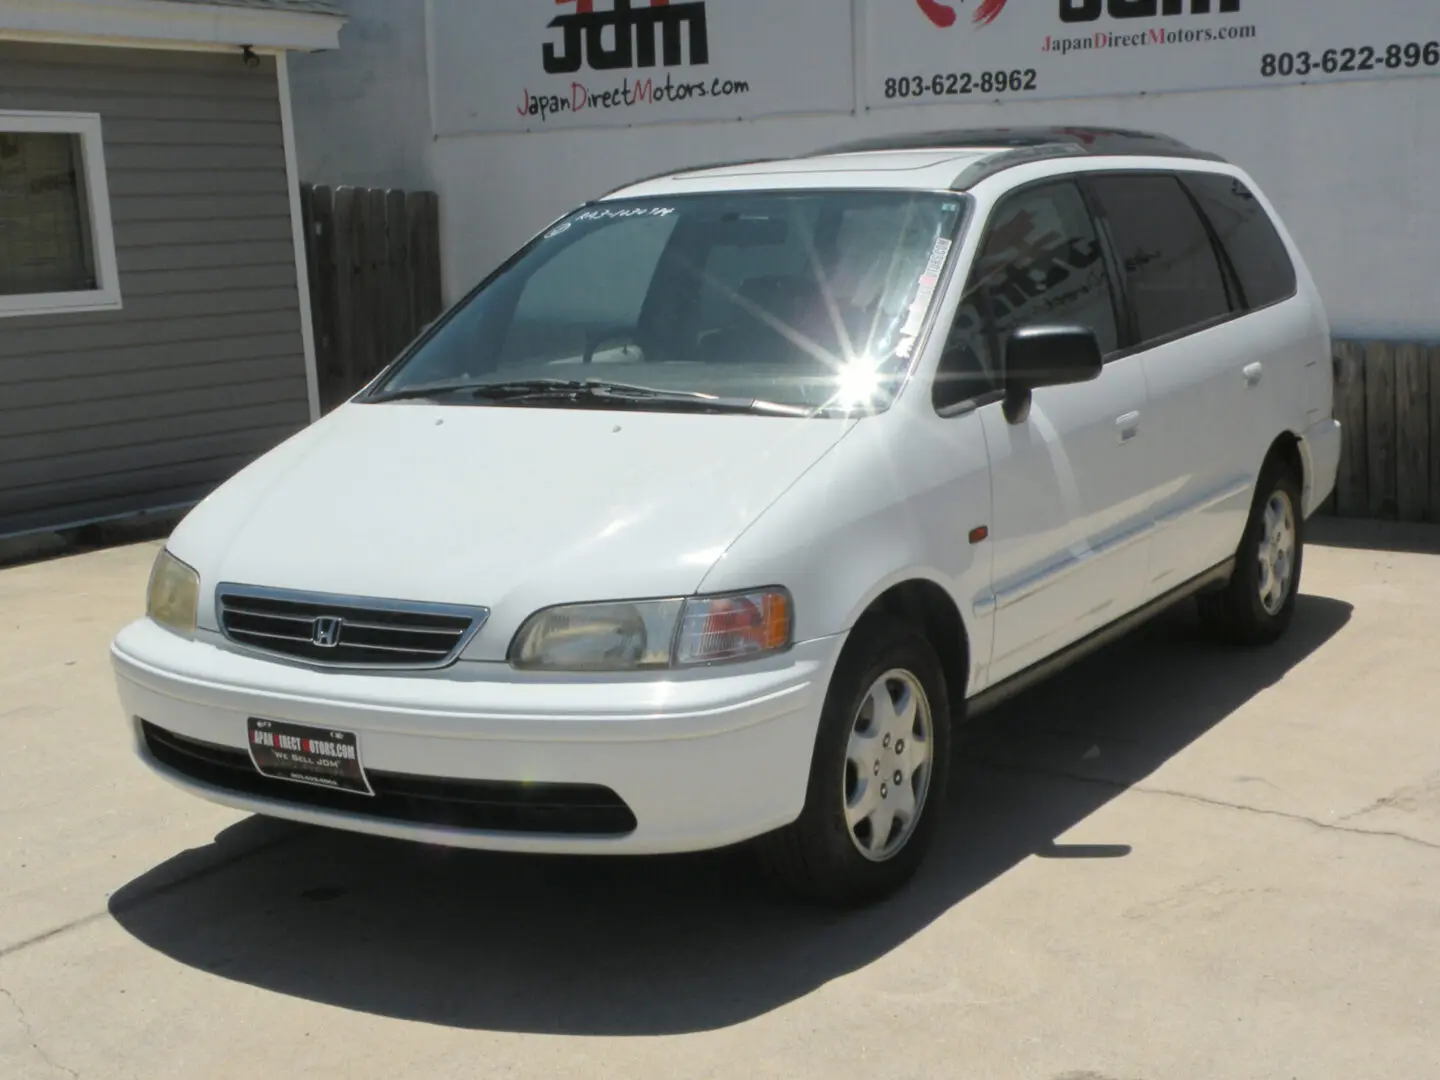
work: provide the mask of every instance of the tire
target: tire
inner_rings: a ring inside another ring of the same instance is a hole
[[[818,731],[804,809],[796,822],[757,841],[756,850],[763,867],[784,886],[805,898],[832,906],[855,906],[876,900],[903,886],[920,866],[942,813],[950,759],[951,718],[946,681],[929,640],[908,624],[887,617],[862,620],[846,643],[827,692]],[[907,700],[915,704],[908,745],[902,746]],[[887,724],[881,694],[889,699],[897,718]],[[857,764],[856,753],[865,758],[864,770]],[[866,812],[852,827],[851,818]],[[887,820],[892,824],[881,838]]]
[[[1230,582],[1222,589],[1196,597],[1202,622],[1215,636],[1229,643],[1252,646],[1271,644],[1283,635],[1291,623],[1300,586],[1304,545],[1304,526],[1300,480],[1284,462],[1272,459],[1262,470],[1251,512],[1236,557],[1236,566]],[[1282,567],[1274,554],[1277,531],[1284,523],[1281,550],[1288,536],[1289,550]],[[1286,580],[1280,584],[1282,570]]]

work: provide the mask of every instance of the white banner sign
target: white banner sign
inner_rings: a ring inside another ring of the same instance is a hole
[[[866,0],[867,74],[863,94],[867,107],[1130,94],[1440,74],[1440,0]]]
[[[663,122],[735,119],[788,113],[851,112],[855,106],[852,12],[846,0],[502,0],[431,0],[429,11],[436,134],[531,131],[624,126]]]

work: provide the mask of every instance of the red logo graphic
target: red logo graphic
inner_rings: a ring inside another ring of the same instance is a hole
[[[957,22],[957,14],[952,4],[933,0],[915,0],[922,12],[939,28],[950,28]],[[989,26],[1003,12],[1008,0],[982,0],[972,18],[973,23],[978,26]]]

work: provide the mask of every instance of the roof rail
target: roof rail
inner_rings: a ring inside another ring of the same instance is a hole
[[[812,158],[843,154],[930,149],[939,150],[989,149],[1002,151],[975,162],[962,171],[951,187],[960,192],[999,172],[1028,163],[1065,157],[1125,155],[1180,158],[1225,162],[1222,156],[1195,149],[1167,135],[1123,129],[1092,127],[1021,127],[1017,128],[985,128],[887,135],[828,147],[803,156]],[[622,191],[651,181],[740,166],[766,164],[787,159],[770,157],[708,163],[671,169],[620,184],[594,201],[608,198]]]
[[[951,184],[951,189],[957,191],[967,191],[982,181],[1009,169],[1031,163],[1061,158],[1086,156],[1086,152],[1081,148],[1072,144],[1055,143],[1021,147],[1001,152],[984,157],[967,166]]]
[[[1009,148],[1035,147],[1045,145],[1070,145],[1080,147],[1083,152],[1100,155],[1131,154],[1153,156],[1173,156],[1220,160],[1216,155],[1197,150],[1172,137],[1155,133],[1100,127],[1033,127],[972,129],[887,135],[828,148],[810,156],[822,156],[831,154],[924,149]]]
[[[843,144],[815,152],[812,157],[840,154],[931,149],[956,149],[1005,148],[1009,151],[978,161],[963,171],[952,186],[962,191],[1001,171],[1032,162],[1079,155],[1102,156],[1129,155],[1171,157],[1224,162],[1219,155],[1195,149],[1170,136],[1131,130],[1091,127],[1038,127],[1034,128],[998,128],[895,134]]]

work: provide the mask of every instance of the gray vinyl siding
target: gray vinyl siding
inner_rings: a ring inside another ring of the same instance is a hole
[[[212,54],[0,42],[0,109],[100,113],[102,120],[123,311],[0,319],[0,537],[195,502],[240,468],[308,423],[308,396],[277,80],[273,59],[251,70],[236,53]]]

